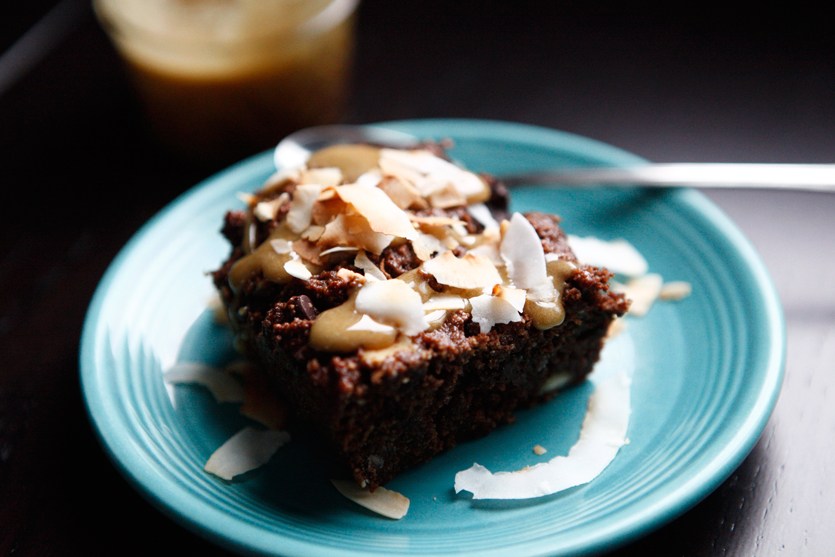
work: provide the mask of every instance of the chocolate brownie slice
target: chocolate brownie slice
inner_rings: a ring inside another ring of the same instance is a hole
[[[298,421],[314,430],[324,446],[361,486],[375,487],[467,439],[477,437],[513,420],[514,411],[547,400],[564,386],[582,381],[597,361],[611,321],[626,312],[628,301],[608,289],[609,271],[578,263],[555,216],[541,213],[507,214],[507,191],[493,179],[454,166],[436,149],[398,151],[362,145],[332,147],[315,154],[304,168],[279,172],[250,198],[247,210],[228,212],[222,232],[232,245],[229,257],[213,275],[241,349],[259,364]]]

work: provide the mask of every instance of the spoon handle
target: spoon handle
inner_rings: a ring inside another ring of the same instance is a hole
[[[547,184],[558,186],[607,185],[665,187],[674,187],[775,189],[835,192],[835,164],[711,163],[659,163],[625,167],[600,168],[602,167],[535,171],[499,176],[509,186]]]

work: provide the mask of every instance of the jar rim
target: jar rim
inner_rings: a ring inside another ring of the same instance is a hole
[[[143,37],[149,41],[157,41],[163,38],[173,44],[179,44],[183,46],[216,43],[232,46],[239,44],[251,45],[258,42],[267,42],[279,36],[283,38],[314,36],[324,33],[340,24],[350,17],[357,7],[359,0],[330,0],[321,8],[302,20],[300,24],[296,26],[289,24],[265,27],[257,33],[226,36],[207,34],[175,34],[161,27],[153,28],[144,24],[123,11],[113,9],[114,3],[118,4],[121,0],[93,0],[94,11],[102,26],[112,35],[124,38],[129,37]]]

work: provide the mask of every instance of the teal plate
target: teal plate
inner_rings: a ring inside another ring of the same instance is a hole
[[[608,344],[595,374],[623,371],[633,376],[630,440],[607,469],[591,483],[546,498],[519,502],[480,502],[453,492],[454,473],[478,462],[493,470],[511,470],[565,453],[576,438],[591,388],[586,384],[565,392],[553,402],[520,414],[518,421],[483,438],[463,445],[402,476],[387,486],[411,498],[410,512],[399,522],[379,517],[343,498],[329,483],[326,464],[300,439],[289,442],[268,464],[237,482],[224,482],[202,471],[209,454],[246,423],[233,404],[218,404],[200,387],[164,385],[161,372],[178,361],[198,361],[219,366],[236,358],[229,334],[214,322],[208,305],[214,291],[206,272],[216,268],[229,250],[219,231],[225,210],[243,206],[235,194],[256,189],[273,170],[270,151],[239,163],[190,190],[146,224],[113,261],[96,292],[86,320],[81,343],[81,383],[92,423],[117,467],[150,501],[189,529],[241,553],[276,555],[553,555],[605,551],[632,540],[684,512],[717,487],[741,463],[759,437],[775,403],[782,380],[785,341],[781,309],[768,274],[750,244],[724,214],[699,193],[689,190],[519,188],[513,192],[513,209],[557,212],[570,233],[631,241],[665,279],[691,282],[693,294],[680,302],[658,302],[645,317],[628,317],[626,330]],[[613,147],[565,133],[512,123],[463,120],[396,121],[385,125],[426,138],[453,138],[452,155],[471,169],[497,173],[557,165],[628,164],[640,159]],[[538,443],[550,451],[539,457],[530,450]]]

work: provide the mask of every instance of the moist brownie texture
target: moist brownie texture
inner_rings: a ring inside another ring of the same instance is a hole
[[[583,381],[598,359],[610,323],[627,310],[628,301],[609,290],[610,272],[577,262],[556,216],[541,213],[509,214],[506,189],[490,177],[454,169],[438,150],[394,151],[368,146],[341,146],[315,154],[305,168],[279,172],[248,200],[247,209],[227,212],[222,232],[232,246],[228,259],[212,274],[240,349],[258,363],[299,424],[312,431],[337,464],[362,485],[373,489],[462,441],[478,437],[512,421],[516,410],[547,400],[563,387]],[[358,188],[378,189],[372,194]]]

